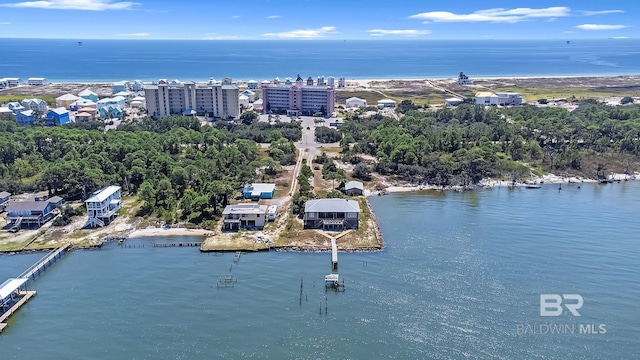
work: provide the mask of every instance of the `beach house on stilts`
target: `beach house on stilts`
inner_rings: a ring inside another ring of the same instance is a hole
[[[88,199],[85,202],[88,214],[88,219],[87,226],[92,227],[100,227],[108,224],[117,216],[117,212],[121,206],[121,190],[120,186],[109,186],[96,192]]]

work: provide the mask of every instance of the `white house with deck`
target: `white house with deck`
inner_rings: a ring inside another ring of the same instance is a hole
[[[88,212],[88,220],[87,225],[93,227],[99,227],[104,226],[112,221],[117,216],[117,212],[121,206],[121,186],[109,186],[95,193],[88,199],[84,201]]]

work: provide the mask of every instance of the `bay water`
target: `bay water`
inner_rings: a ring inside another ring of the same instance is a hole
[[[611,75],[640,75],[640,39],[568,40],[572,39],[530,40],[481,40],[329,41],[203,41],[42,39],[0,39],[0,47],[3,51],[0,57],[0,77],[44,77],[55,82],[108,82],[139,79],[153,82],[161,78],[178,79],[184,81],[200,81],[215,78],[231,77],[235,80],[258,80],[301,76],[325,76],[344,77],[348,79],[453,78],[462,70],[472,78],[488,77],[560,76]]]
[[[191,238],[152,238],[127,240],[128,248],[111,243],[98,250],[78,250],[68,253],[30,286],[39,293],[13,317],[0,338],[1,359],[253,359],[376,359],[635,359],[640,353],[640,226],[639,222],[640,182],[630,181],[605,185],[585,184],[544,185],[541,189],[498,188],[468,192],[413,192],[370,197],[386,243],[381,252],[339,253],[339,272],[346,280],[345,292],[325,291],[323,279],[331,271],[330,253],[280,252],[246,253],[234,264],[233,253],[200,253],[195,247],[152,247],[153,242],[195,240]],[[555,317],[540,317],[540,294],[579,294],[585,300],[577,317],[566,311]],[[0,255],[0,277],[4,279],[20,273],[43,254]],[[233,288],[216,288],[217,279],[231,271],[238,281]],[[561,333],[550,333],[549,326],[564,329]]]

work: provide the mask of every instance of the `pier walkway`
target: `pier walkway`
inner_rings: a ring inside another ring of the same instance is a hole
[[[20,278],[24,278],[29,282],[35,279],[43,271],[49,266],[54,263],[71,248],[72,244],[67,244],[56,249],[52,251],[46,255],[40,260],[26,270],[17,277]]]
[[[36,291],[20,291],[19,295],[21,296],[20,300],[14,304],[11,308],[0,316],[0,334],[7,325],[6,320],[14,313],[23,305],[27,302],[34,296],[36,295]]]

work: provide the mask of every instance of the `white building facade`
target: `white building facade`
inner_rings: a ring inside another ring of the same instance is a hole
[[[121,206],[121,190],[120,186],[109,186],[97,192],[85,201],[88,215],[88,221],[87,225],[93,227],[99,227],[104,226],[112,221],[116,217],[117,213]]]

